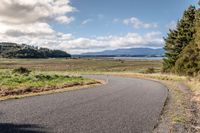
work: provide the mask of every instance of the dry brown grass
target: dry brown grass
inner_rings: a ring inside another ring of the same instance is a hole
[[[160,70],[162,66],[162,61],[157,61],[137,60],[127,60],[127,61],[108,59],[0,59],[0,69],[12,69],[21,67],[25,67],[31,69],[39,71],[63,71],[84,73],[85,72],[89,73],[90,72],[138,72],[142,72],[146,70],[148,68],[155,68],[155,71],[160,71]]]

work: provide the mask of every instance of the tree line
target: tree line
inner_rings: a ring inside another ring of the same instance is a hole
[[[0,42],[0,57],[7,58],[64,58],[71,57],[71,55],[64,51],[58,50],[53,50],[46,48],[40,48],[33,46],[32,46],[25,44],[9,43],[2,42],[1,44]]]
[[[166,38],[164,38],[165,42],[165,46],[164,48],[166,51],[164,60],[163,65],[163,72],[168,72],[177,74],[182,75],[196,76],[200,74],[200,9],[194,6],[190,6],[187,10],[185,10],[182,17],[177,23],[177,25],[175,29],[170,29],[168,34]],[[199,4],[200,6],[200,1]]]

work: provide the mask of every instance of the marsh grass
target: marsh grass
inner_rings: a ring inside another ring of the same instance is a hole
[[[102,59],[96,58],[98,59],[91,58],[87,59],[85,58],[83,58],[78,59],[0,59],[0,69],[13,69],[21,67],[25,67],[32,70],[41,71],[64,71],[78,73],[91,72],[89,73],[102,72],[140,72],[144,71],[148,68],[154,68],[158,71],[160,71],[162,66],[162,61],[139,60],[122,60],[106,59]]]

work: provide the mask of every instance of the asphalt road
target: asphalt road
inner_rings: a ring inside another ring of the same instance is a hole
[[[108,80],[108,84],[88,89],[42,96],[31,97],[27,98],[0,102],[0,133],[49,133],[47,132],[54,133],[151,133],[158,120],[165,100],[167,95],[167,89],[162,84],[152,81],[130,78],[126,78],[110,76],[91,76],[100,79]]]

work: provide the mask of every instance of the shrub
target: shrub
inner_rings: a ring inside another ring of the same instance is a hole
[[[21,67],[14,69],[13,72],[14,73],[22,75],[29,75],[31,71],[31,70],[28,69],[24,67]]]
[[[48,75],[38,74],[40,75],[35,75],[35,78],[38,80],[52,80],[54,78],[52,76]]]
[[[55,75],[51,75],[37,74],[39,75],[35,75],[35,77],[37,81],[46,80],[52,80],[59,79],[64,78],[62,79],[67,78],[71,78],[69,76]]]
[[[145,71],[145,73],[150,74],[157,72],[155,70],[155,68],[151,67],[149,69],[148,67]]]

